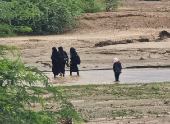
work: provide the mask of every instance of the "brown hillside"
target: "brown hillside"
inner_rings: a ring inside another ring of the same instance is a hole
[[[117,30],[122,31],[122,30],[137,29],[153,29],[166,28],[170,28],[170,13],[169,15],[170,9],[170,1],[166,0],[160,1],[147,1],[129,0],[123,0],[123,7],[119,7],[121,8],[116,12],[94,13],[89,13],[83,14],[80,24],[80,27],[76,29],[76,32],[82,33],[97,32],[101,32],[99,31],[105,32],[109,32]]]

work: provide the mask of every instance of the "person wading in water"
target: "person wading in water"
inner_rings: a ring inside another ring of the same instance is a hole
[[[115,81],[119,81],[119,78],[122,68],[121,64],[118,58],[114,58],[113,70],[115,75]]]
[[[60,47],[58,48],[59,52],[59,53],[61,57],[61,63],[60,72],[60,76],[62,76],[62,73],[64,78],[65,74],[65,67],[66,61],[68,64],[68,58],[67,53],[62,49],[64,48]]]
[[[54,75],[54,79],[60,72],[61,62],[61,57],[59,53],[55,47],[52,48],[52,53],[51,57],[52,61],[52,71]]]
[[[70,64],[70,75],[72,75],[72,72],[77,72],[77,76],[79,76],[79,72],[77,64],[80,64],[81,63],[80,58],[76,51],[72,46],[70,49],[70,61],[71,59]]]

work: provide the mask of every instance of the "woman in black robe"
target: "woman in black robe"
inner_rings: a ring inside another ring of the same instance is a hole
[[[52,49],[52,57],[51,55],[52,63],[52,71],[54,75],[55,78],[57,74],[58,75],[60,73],[61,59],[60,55],[56,48],[54,46]]]
[[[79,72],[77,64],[80,64],[80,58],[77,53],[75,49],[72,47],[70,49],[70,61],[71,59],[70,64],[70,75],[72,75],[72,72],[77,72],[77,76],[79,76]],[[79,61],[78,59],[79,57]]]
[[[68,57],[66,52],[64,51],[62,47],[60,47],[58,48],[59,52],[60,56],[61,56],[61,60],[60,73],[62,73],[61,76],[63,73],[63,78],[65,75],[65,65],[67,60],[68,62]]]

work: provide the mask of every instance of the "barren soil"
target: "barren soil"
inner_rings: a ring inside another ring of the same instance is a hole
[[[80,56],[81,60],[81,64],[79,66],[79,70],[100,69],[112,68],[113,62],[114,57],[118,57],[122,63],[123,68],[138,66],[170,66],[170,40],[169,35],[166,34],[160,35],[160,32],[165,31],[170,32],[170,0],[154,1],[123,0],[123,6],[119,8],[118,12],[89,13],[83,14],[82,18],[80,22],[80,26],[72,31],[61,35],[37,36],[30,36],[14,37],[0,38],[0,44],[11,46],[17,46],[20,50],[22,54],[22,62],[28,62],[27,66],[28,65],[32,65],[36,66],[43,71],[51,71],[51,58],[52,47],[58,47],[62,46],[69,56],[69,51],[70,47],[74,47],[77,51]],[[136,124],[139,122],[142,124],[146,123],[163,124],[159,120],[164,120],[164,123],[170,123],[170,121],[166,118],[149,117],[151,118],[132,119],[128,122]],[[101,123],[110,123],[121,124],[128,123],[125,119],[121,118],[117,120],[108,121],[104,121],[100,122],[100,119],[89,123],[103,124]],[[115,102],[127,102],[119,100]],[[127,101],[133,103],[133,100],[129,100]],[[78,106],[82,103],[77,101],[80,104],[75,104]],[[105,105],[105,102],[101,103]],[[65,68],[68,70],[70,68]]]

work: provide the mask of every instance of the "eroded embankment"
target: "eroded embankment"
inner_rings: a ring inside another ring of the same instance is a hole
[[[158,42],[165,39],[170,38],[170,33],[167,31],[161,31],[159,34],[158,38],[154,40],[155,39],[144,38],[134,39],[120,40],[117,41],[111,40],[102,41],[95,44],[95,47],[101,47],[109,45],[124,44],[130,43],[143,42]]]
[[[113,12],[107,13],[102,12],[104,13],[89,13],[83,14],[82,18],[80,22],[80,27],[76,29],[79,32],[83,32],[87,30],[89,31],[100,30],[122,30],[136,29],[141,28],[146,29],[150,28],[154,29],[165,28],[170,28],[170,23],[169,18],[170,20],[170,15],[167,13],[158,13],[160,12],[154,13],[150,13],[144,12],[146,13],[138,12]]]

